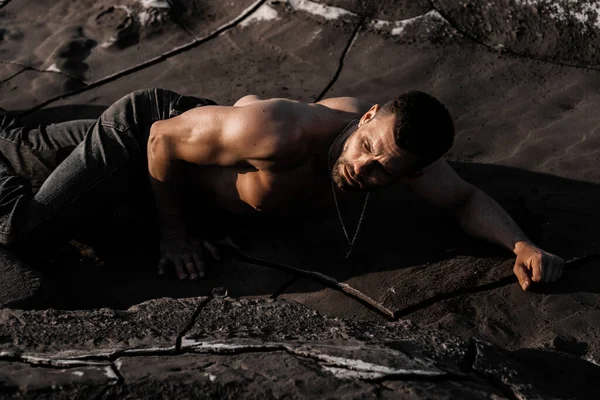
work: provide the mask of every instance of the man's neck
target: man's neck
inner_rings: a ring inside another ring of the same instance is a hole
[[[347,140],[351,134],[355,132],[358,127],[358,120],[353,120],[348,123],[344,129],[332,137],[330,144],[330,148],[327,149],[331,157],[331,166],[333,166],[339,157],[342,151]]]

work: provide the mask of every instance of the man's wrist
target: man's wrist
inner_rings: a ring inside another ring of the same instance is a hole
[[[525,248],[530,247],[537,247],[528,239],[523,239],[516,241],[513,247],[513,252],[516,256],[520,252]]]

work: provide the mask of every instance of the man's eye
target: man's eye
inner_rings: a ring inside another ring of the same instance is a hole
[[[377,163],[377,164],[379,168],[386,176],[390,177],[392,176],[390,172],[389,173],[381,163]]]
[[[365,149],[366,150],[370,152],[370,148],[367,142],[365,142],[367,141],[363,142],[363,146]]]

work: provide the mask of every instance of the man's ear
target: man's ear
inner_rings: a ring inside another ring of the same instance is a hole
[[[359,122],[359,127],[373,118],[379,110],[380,108],[379,104],[374,104],[361,118]]]

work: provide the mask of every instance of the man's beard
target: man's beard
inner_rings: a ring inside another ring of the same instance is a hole
[[[354,192],[361,191],[361,188],[356,186],[352,186],[342,174],[340,171],[343,167],[345,163],[342,157],[341,157],[336,160],[334,164],[331,172],[332,176],[332,180],[336,189],[348,192]]]

